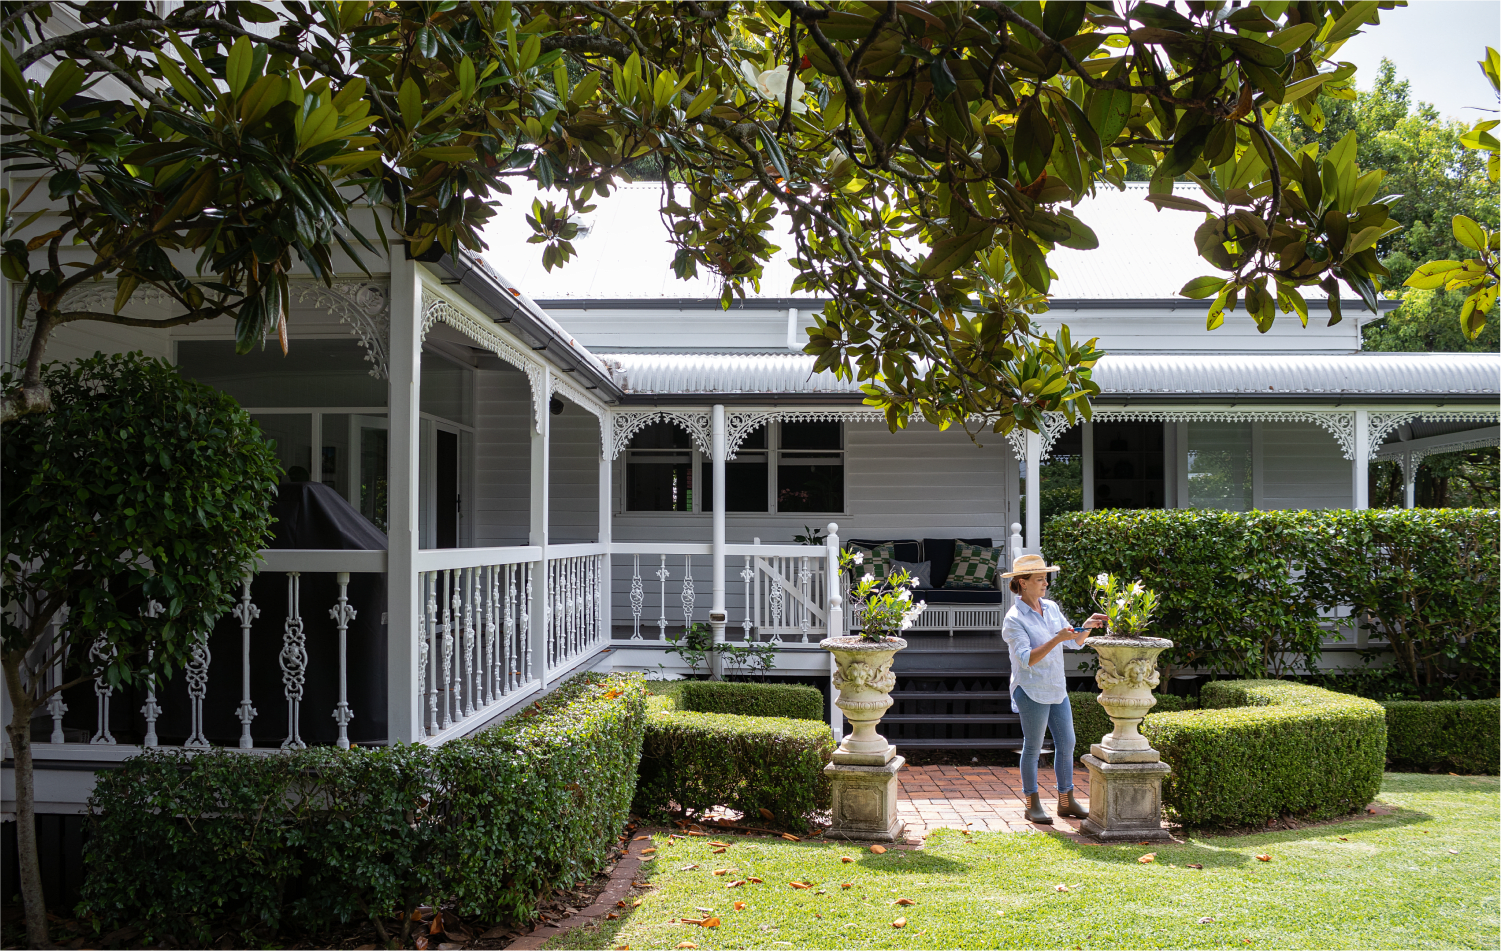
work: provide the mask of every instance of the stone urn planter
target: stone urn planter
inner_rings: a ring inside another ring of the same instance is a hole
[[[890,669],[895,653],[908,645],[905,640],[894,635],[871,641],[854,635],[822,639],[820,646],[832,653],[836,667],[831,681],[839,696],[834,701],[851,725],[824,771],[832,785],[832,823],[828,833],[830,837],[894,843],[901,835],[905,824],[897,816],[897,773],[905,761],[875,728],[893,702],[889,695],[897,680]]]
[[[1164,840],[1171,837],[1161,826],[1161,781],[1171,770],[1138,729],[1143,718],[1156,702],[1151,690],[1158,685],[1157,655],[1174,644],[1170,640],[1143,636],[1105,636],[1088,638],[1083,645],[1096,651],[1100,659],[1095,681],[1102,691],[1098,698],[1115,727],[1081,759],[1090,771],[1090,809],[1081,831],[1105,841]]]

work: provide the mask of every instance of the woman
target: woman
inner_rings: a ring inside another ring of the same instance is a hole
[[[1083,819],[1088,815],[1087,807],[1073,796],[1074,727],[1066,687],[1062,645],[1071,640],[1078,647],[1089,637],[1086,629],[1075,630],[1053,601],[1045,599],[1052,573],[1061,569],[1047,565],[1042,556],[1030,554],[1015,558],[1012,571],[1004,573],[1017,600],[1004,619],[1002,632],[1010,653],[1010,691],[1013,709],[1021,715],[1024,737],[1021,759],[1022,786],[1028,802],[1026,818],[1034,823],[1051,824],[1052,820],[1040,803],[1037,770],[1045,729],[1051,729],[1054,745],[1054,767],[1058,790],[1057,815]],[[1106,620],[1105,615],[1095,613],[1085,622],[1084,629],[1099,628]]]

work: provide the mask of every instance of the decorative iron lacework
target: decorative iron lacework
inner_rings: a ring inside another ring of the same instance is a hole
[[[1230,409],[1210,410],[1167,410],[1103,409],[1093,410],[1093,421],[1098,422],[1132,421],[1147,422],[1304,422],[1318,424],[1331,433],[1340,447],[1344,458],[1354,460],[1355,411],[1251,410]]]
[[[881,411],[868,406],[856,409],[794,410],[765,409],[726,412],[726,457],[733,460],[745,439],[759,427],[779,421],[795,421],[885,422],[885,414]]]
[[[308,282],[299,290],[297,298],[302,303],[311,302],[326,309],[349,327],[366,351],[366,358],[372,365],[370,375],[379,380],[388,380],[388,351],[390,335],[390,309],[389,288],[387,284],[368,281],[336,281],[331,288],[315,282]]]
[[[525,373],[529,379],[534,411],[534,424],[538,433],[543,432],[543,422],[552,394],[544,379],[547,375],[547,368],[533,360],[495,331],[452,303],[436,296],[424,286],[421,298],[420,339],[424,339],[434,324],[440,321],[452,327]]]
[[[614,459],[627,449],[632,438],[649,425],[661,421],[670,422],[687,431],[696,448],[705,454],[712,455],[712,417],[709,411],[654,410],[614,412],[609,414],[612,436],[609,448],[609,458]]]

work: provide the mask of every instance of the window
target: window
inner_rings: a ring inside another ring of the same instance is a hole
[[[780,450],[777,462],[777,511],[784,513],[835,513],[844,511],[844,457],[842,439],[842,424],[837,422],[784,422],[780,424]]]
[[[1251,510],[1253,503],[1252,424],[1248,422],[1228,423],[1207,423],[1189,422],[1187,426],[1187,467],[1188,473],[1187,502],[1189,507],[1217,509],[1238,512]]]
[[[842,513],[845,507],[843,430],[840,422],[790,422],[751,431],[740,445],[735,459],[725,460],[725,501],[727,513]],[[644,428],[630,443],[626,464],[625,509],[632,512],[711,512],[713,508],[713,461],[694,449],[688,433],[670,422],[660,422]]]
[[[666,421],[650,424],[635,436],[631,442],[626,465],[626,507],[628,511],[693,511],[693,478],[695,456],[688,433],[675,425]]]
[[[769,509],[769,459],[767,427],[763,426],[747,435],[737,451],[736,459],[726,459],[726,512],[745,512],[766,513]],[[713,460],[704,460],[702,464],[703,484],[701,511],[708,512],[713,511]]]

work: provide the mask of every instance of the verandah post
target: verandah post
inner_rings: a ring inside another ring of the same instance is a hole
[[[387,613],[388,632],[387,717],[390,742],[413,742],[423,734],[420,718],[420,699],[415,678],[418,667],[417,613],[421,608],[415,564],[418,549],[420,368],[422,337],[420,264],[406,258],[404,247],[391,261],[389,380],[389,411]]]
[[[1035,551],[1040,547],[1040,469],[1042,450],[1041,435],[1028,429],[1025,433],[1025,496],[1026,548]]]
[[[1364,510],[1369,508],[1369,493],[1368,472],[1370,451],[1369,430],[1369,410],[1357,409],[1355,415],[1352,453],[1353,509]]]
[[[844,625],[844,594],[840,560],[840,542],[837,522],[827,524],[826,543],[827,549],[826,582],[827,603],[826,608],[826,637],[842,637],[846,633]],[[838,691],[834,684],[833,677],[838,668],[834,653],[829,652],[830,672],[830,727],[836,745],[843,739],[843,715],[835,702],[838,698]]]
[[[599,582],[599,613],[600,639],[606,647],[612,638],[612,577],[613,561],[611,552],[613,505],[613,461],[611,457],[612,423],[610,416],[606,413],[599,416],[601,454],[599,463],[598,540],[603,549]]]
[[[725,407],[721,404],[714,404],[711,415],[712,487],[712,544],[711,559],[712,567],[710,624],[715,647],[725,642],[726,615],[726,568],[725,564],[726,524],[725,502],[726,452]],[[710,653],[711,675],[712,680],[721,680],[723,676],[723,662],[719,651]]]
[[[529,545],[540,547],[539,559],[534,575],[531,617],[531,648],[537,679],[544,687],[547,683],[550,664],[548,653],[551,619],[549,582],[548,545],[550,509],[550,402],[552,387],[551,367],[544,367],[539,382],[541,392],[534,394],[532,404],[536,417],[531,427],[530,478],[530,520]]]

